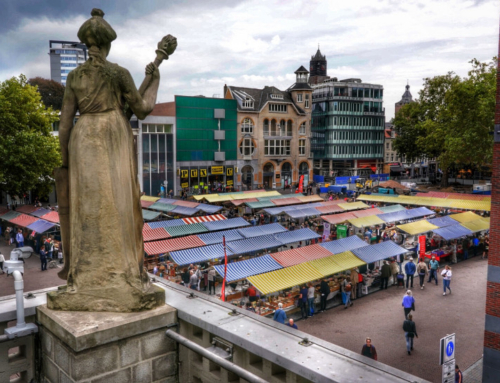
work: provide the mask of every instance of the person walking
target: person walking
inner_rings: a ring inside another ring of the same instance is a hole
[[[435,279],[435,284],[438,285],[438,277],[439,267],[439,263],[436,259],[434,255],[433,255],[430,262],[429,263],[429,278],[427,282],[429,283],[433,280],[431,279]]]
[[[42,271],[46,271],[47,269],[47,259],[46,252],[43,247],[40,251],[41,270]]]
[[[451,267],[448,265],[446,265],[444,270],[440,273],[443,277],[443,296],[446,295],[446,289],[448,289],[451,295],[452,291],[450,287],[452,275]]]
[[[409,313],[413,310],[415,310],[415,300],[412,294],[411,290],[407,290],[407,291],[402,301],[402,305],[404,309],[405,319],[407,319]]]
[[[411,284],[410,288],[413,288],[413,283],[414,275],[416,271],[416,266],[413,261],[413,258],[410,257],[409,262],[405,264],[406,282],[406,287],[408,290],[409,286],[409,282],[411,279]]]
[[[476,235],[473,238],[473,243],[472,247],[473,251],[473,255],[474,257],[477,256],[479,246],[480,242]]]
[[[285,321],[287,318],[286,314],[283,309],[283,305],[284,304],[280,303],[278,304],[278,308],[275,312],[273,318],[273,320],[282,324],[285,324]]]
[[[455,383],[463,383],[463,375],[458,365],[455,365]]]
[[[486,259],[488,257],[489,247],[489,237],[487,234],[484,239],[484,245],[483,250],[482,259]]]
[[[409,314],[407,319],[404,321],[403,325],[403,329],[405,332],[405,336],[408,355],[411,355],[411,351],[413,350],[413,341],[414,337],[418,338],[418,334],[417,334],[415,322],[412,320],[413,318],[411,314]]]
[[[301,288],[299,298],[299,306],[301,310],[301,318],[307,320],[308,316],[307,311],[307,303],[308,299],[307,298],[308,294],[308,290],[306,286],[304,284]]]
[[[17,248],[24,247],[24,237],[21,229],[19,229],[15,237],[16,245]]]
[[[194,272],[196,271],[191,270],[190,273],[190,279],[189,284],[190,282],[190,288],[194,290],[197,290],[198,288],[198,278],[196,273]]]
[[[313,316],[315,312],[314,307],[314,299],[315,289],[311,282],[308,285],[308,291],[307,296],[308,302],[309,316],[311,317]]]
[[[463,259],[463,260],[467,260],[468,258],[468,251],[470,242],[468,238],[466,236],[462,241]]]
[[[350,276],[351,288],[351,301],[357,299],[359,292],[357,286],[359,282],[359,272],[358,268],[353,268],[352,267]]]
[[[286,326],[288,326],[295,329],[298,329],[297,325],[295,324],[293,319],[290,318],[288,323],[286,323]]]
[[[330,293],[330,288],[327,281],[326,282],[326,278],[323,278],[320,285],[320,293],[321,297],[320,298],[320,312],[324,312],[326,310],[326,306],[327,298]]]
[[[352,301],[351,300],[351,295],[352,285],[350,281],[350,279],[348,276],[342,283],[342,289],[345,295],[345,304],[344,309],[347,309],[348,307],[353,305]]]
[[[397,278],[397,274],[398,276],[400,270],[398,265],[395,259],[393,258],[390,264],[391,268],[391,272],[393,280],[393,284],[391,285],[396,286],[398,283]]]
[[[367,337],[365,341],[365,344],[362,349],[361,354],[366,357],[376,360],[377,360],[377,353],[375,348],[372,344],[371,342],[371,338]]]
[[[387,289],[388,285],[388,281],[392,273],[391,268],[387,261],[383,260],[383,265],[381,269],[381,276],[382,280],[381,289]]]
[[[417,270],[416,270],[419,277],[419,282],[421,290],[422,289],[424,288],[424,279],[428,272],[428,268],[426,264],[423,259],[422,257],[420,260],[420,261],[417,266]]]
[[[214,267],[211,267],[209,271],[208,272],[208,283],[209,295],[211,295],[211,292],[213,288],[213,293],[215,296],[215,282],[216,272]]]

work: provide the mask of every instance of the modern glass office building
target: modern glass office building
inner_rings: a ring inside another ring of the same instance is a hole
[[[314,173],[329,176],[361,175],[366,176],[382,170],[384,150],[384,134],[385,114],[383,106],[383,85],[363,84],[360,79],[348,79],[339,81],[334,77],[321,84],[313,85],[313,98],[311,150],[314,157]]]
[[[51,73],[51,79],[66,85],[66,80],[69,73],[74,69],[85,62],[88,57],[86,44],[77,42],[50,40],[49,43],[50,67]]]

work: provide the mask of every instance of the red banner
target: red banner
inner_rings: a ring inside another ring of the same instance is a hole
[[[225,301],[225,290],[227,271],[227,259],[226,244],[225,237],[223,234],[223,242],[224,254],[225,264],[224,271],[224,275],[221,292],[221,300],[224,301]]]
[[[425,256],[426,248],[426,237],[425,235],[421,235],[420,237],[419,235],[419,258],[423,258]]]
[[[303,193],[303,191],[304,175],[301,175],[299,180],[299,184],[298,187],[296,191],[296,193]]]

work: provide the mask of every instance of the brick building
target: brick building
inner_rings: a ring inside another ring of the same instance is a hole
[[[310,159],[310,125],[312,102],[312,90],[308,83],[308,72],[302,65],[296,72],[296,82],[284,92],[273,86],[267,86],[262,89],[248,88],[225,85],[224,90],[224,98],[237,100],[237,151],[239,170],[237,177],[237,184],[244,189],[255,188],[260,185],[272,188],[283,188],[297,182],[300,176],[304,175],[305,184],[311,179],[312,163]]]

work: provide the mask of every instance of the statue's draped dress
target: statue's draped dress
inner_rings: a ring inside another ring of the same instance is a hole
[[[70,86],[75,96],[80,115],[71,132],[69,144],[70,234],[70,250],[71,262],[68,277],[68,292],[88,295],[107,304],[106,299],[116,294],[122,296],[143,292],[147,285],[147,278],[142,265],[143,253],[142,227],[143,223],[132,130],[123,110],[128,94],[121,80],[122,69],[115,64],[107,63],[101,67],[92,66],[88,62],[72,72]]]

